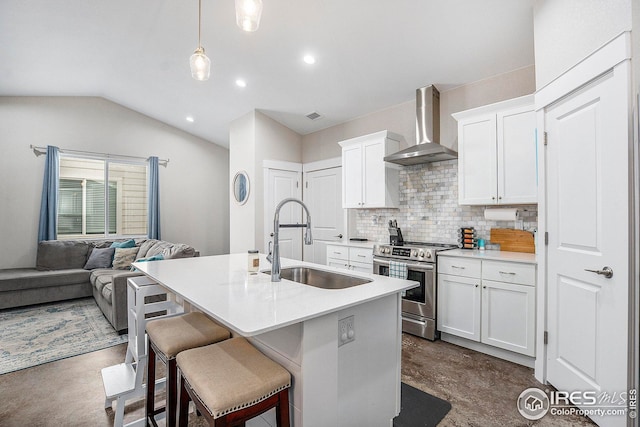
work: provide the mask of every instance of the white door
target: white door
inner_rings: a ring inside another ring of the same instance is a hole
[[[629,134],[628,66],[621,65],[545,109],[545,125],[548,136],[546,155],[548,239],[547,255],[548,317],[547,380],[558,389],[566,391],[590,390],[612,394],[624,392],[627,386],[627,345],[629,258],[629,208],[628,204],[629,174],[628,144]],[[602,426],[626,426],[626,416],[610,416],[594,419]],[[603,271],[604,266],[613,269],[613,276],[609,278],[586,270]]]
[[[437,330],[448,333],[475,341],[480,341],[481,300],[480,283],[481,279],[443,274],[438,274],[438,282],[437,305],[438,310],[437,321]]]
[[[362,149],[363,175],[363,188],[362,192],[363,196],[363,207],[385,207],[386,185],[386,166],[383,159],[385,155],[385,147],[383,141],[363,142]]]
[[[459,135],[459,158],[458,162],[459,200],[460,204],[497,204],[497,168],[496,145],[496,114],[488,114],[459,123],[458,129]]]
[[[343,178],[342,182],[344,183],[342,194],[342,202],[343,208],[357,208],[362,207],[363,196],[362,193],[363,178],[362,157],[362,149],[360,144],[343,148],[342,153],[342,168]]]
[[[510,283],[505,283],[486,280],[482,280],[481,337],[481,342],[512,351],[530,356],[535,356],[535,287]]]
[[[497,175],[498,203],[504,204],[537,203],[537,165],[535,161],[536,155],[536,142],[535,133],[536,123],[535,112],[532,105],[497,113]]]
[[[273,232],[273,220],[276,206],[283,200],[291,197],[301,199],[301,173],[296,171],[281,170],[275,169],[267,169],[267,196],[265,199],[265,212],[266,216],[265,229],[265,253],[268,253],[269,247],[269,243],[274,238],[269,235]],[[280,228],[279,233],[279,239],[280,257],[301,260],[302,260],[302,242],[303,228]],[[280,224],[299,224],[303,222],[302,209],[298,203],[287,203],[281,208],[279,216]]]
[[[312,220],[312,230],[313,244],[303,248],[304,260],[320,264],[326,264],[326,244],[333,242],[342,242],[344,237],[344,211],[342,207],[342,167],[334,167],[305,173],[304,201],[310,212]]]

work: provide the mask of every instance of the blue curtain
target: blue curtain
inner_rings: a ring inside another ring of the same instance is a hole
[[[148,217],[148,238],[161,240],[160,223],[159,187],[159,164],[158,157],[153,156],[149,158],[149,178]]]
[[[55,240],[57,237],[57,206],[59,183],[59,151],[58,147],[52,146],[47,146],[41,202],[38,237],[38,241],[49,240]]]

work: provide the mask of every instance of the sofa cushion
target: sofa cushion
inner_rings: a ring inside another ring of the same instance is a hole
[[[109,268],[111,267],[115,251],[115,248],[94,248],[91,252],[88,259],[86,265],[85,263],[84,269],[89,270],[100,268]]]
[[[185,244],[180,243],[176,243],[176,244],[164,241],[157,241],[146,253],[143,257],[150,257],[155,255],[162,254],[165,260],[166,259],[185,258],[190,257],[194,257],[196,252],[194,248]]]
[[[148,240],[141,241],[139,244],[138,258],[147,257],[147,253],[149,250],[151,248],[159,242],[158,240],[154,239],[146,239]]]
[[[139,249],[136,247],[131,248],[115,248],[115,252],[112,266],[115,269],[130,269],[131,263],[135,261]]]
[[[101,269],[96,269],[91,272],[90,281],[93,287],[111,304],[112,283],[115,277],[126,276],[134,277],[140,274],[134,274],[127,270]]]
[[[38,244],[36,268],[39,270],[54,270],[77,269],[82,269],[86,263],[89,246],[85,241],[69,241],[53,240],[51,241],[43,241]]]
[[[91,272],[83,269],[75,269],[42,271],[31,268],[23,268],[19,269],[4,269],[0,270],[0,291],[11,291],[31,289],[36,288],[53,287],[65,285],[79,284],[88,282]]]

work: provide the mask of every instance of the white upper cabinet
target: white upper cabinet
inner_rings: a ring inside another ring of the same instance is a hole
[[[383,131],[339,142],[342,148],[343,200],[343,208],[369,208],[398,207],[399,197],[398,166],[383,161],[384,157],[392,153],[399,151],[400,147],[401,136],[387,131]]]
[[[458,159],[459,203],[465,205],[525,204],[537,203],[536,139],[536,124],[533,95],[530,95],[453,114],[458,123]]]

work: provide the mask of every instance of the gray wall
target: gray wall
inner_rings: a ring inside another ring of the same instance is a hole
[[[441,144],[457,150],[457,124],[450,114],[500,101],[530,94],[535,91],[535,72],[534,65],[441,92],[440,106],[441,120]],[[341,149],[337,142],[347,139],[383,130],[389,130],[404,136],[408,145],[415,145],[415,99],[399,104],[388,108],[302,137],[304,163],[341,156]]]
[[[228,150],[208,142],[104,99],[93,97],[0,97],[0,128],[2,132],[0,164],[0,235],[4,244],[0,246],[0,268],[31,267],[35,265],[38,222],[44,165],[44,156],[36,157],[29,147],[30,143],[37,146],[55,145],[59,148],[144,157],[154,155],[170,161],[167,167],[160,167],[160,194],[162,238],[169,241],[186,243],[194,246],[204,255],[227,253],[229,249],[228,230],[229,215],[228,200]]]
[[[534,32],[536,75],[536,88],[540,89],[591,53],[622,32],[632,30],[632,0],[536,0],[534,4]]]

